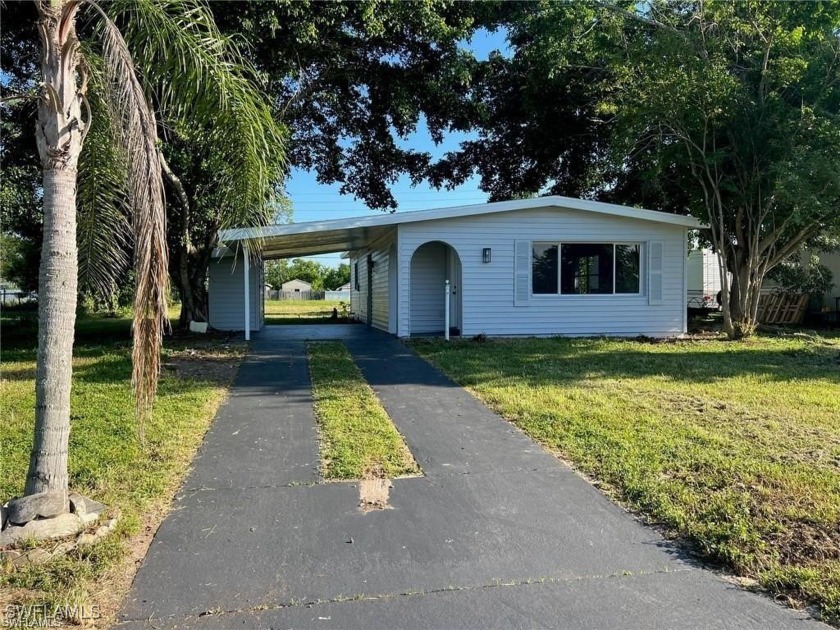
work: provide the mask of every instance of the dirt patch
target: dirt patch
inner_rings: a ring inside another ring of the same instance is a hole
[[[199,345],[194,347],[171,349],[167,351],[167,356],[163,363],[164,372],[180,378],[205,381],[215,384],[228,386],[232,381],[241,362],[245,346],[241,343],[218,346]]]
[[[382,468],[378,466],[366,471],[359,483],[360,506],[360,510],[365,513],[372,511],[390,509],[389,500],[390,490],[393,486],[391,480],[386,477]]]
[[[359,484],[360,502],[360,509],[364,512],[368,512],[378,510],[390,509],[392,507],[388,504],[390,489],[393,485],[389,479],[362,479]]]
[[[786,527],[781,531],[768,536],[772,546],[778,550],[781,561],[786,564],[794,565],[798,564],[807,565],[812,563],[835,562],[840,559],[840,524],[817,524],[800,521],[786,522]]]

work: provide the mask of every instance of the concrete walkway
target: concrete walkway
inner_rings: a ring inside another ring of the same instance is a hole
[[[121,627],[188,628],[682,628],[828,628],[759,595],[751,594],[686,561],[654,531],[643,526],[523,434],[458,387],[393,338],[356,325],[270,327],[256,338],[227,403],[221,408],[174,508],[159,530],[123,607]],[[394,480],[390,510],[362,513],[358,508],[358,489],[354,483],[318,483],[317,441],[305,352],[306,338],[342,338],[422,466],[425,477]]]

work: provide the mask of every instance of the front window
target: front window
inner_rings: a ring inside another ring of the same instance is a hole
[[[641,248],[640,244],[590,243],[532,243],[532,294],[539,294],[640,294],[640,256]]]

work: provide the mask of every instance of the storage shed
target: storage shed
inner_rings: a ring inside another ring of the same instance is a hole
[[[238,250],[219,247],[214,251],[208,274],[208,323],[213,329],[227,331],[259,331],[264,325],[264,271],[261,256],[245,256],[242,247]],[[248,326],[244,325],[247,317]]]
[[[427,334],[489,335],[494,336],[569,335],[673,336],[686,332],[686,262],[688,230],[703,227],[695,218],[579,199],[553,196],[531,199],[336,220],[223,231],[219,236],[225,251],[259,251],[250,265],[261,268],[261,260],[343,251],[350,252],[352,313],[361,322],[402,337]],[[245,323],[244,295],[249,294],[247,287],[239,288],[239,321]],[[216,319],[211,305],[210,324],[215,328],[231,325]],[[249,327],[256,330],[262,325],[248,317]],[[252,276],[239,273],[240,284]]]

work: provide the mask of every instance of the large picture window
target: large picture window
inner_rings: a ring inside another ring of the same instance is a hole
[[[536,295],[543,294],[640,294],[640,259],[641,245],[634,243],[537,243],[532,244],[532,293]]]

